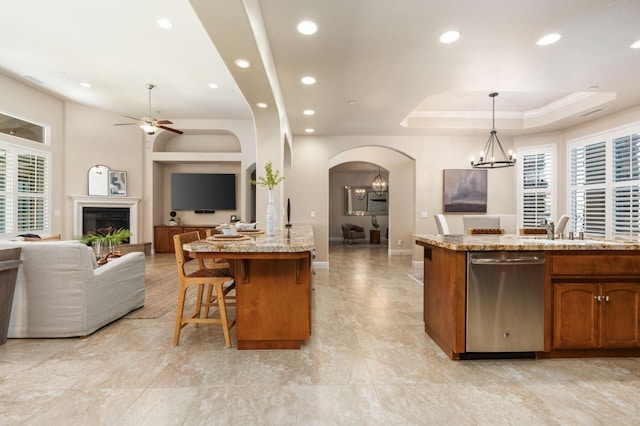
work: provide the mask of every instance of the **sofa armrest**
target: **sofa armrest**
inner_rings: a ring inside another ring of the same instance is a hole
[[[131,252],[113,260],[104,265],[94,269],[93,278],[86,290],[86,327],[89,334],[106,324],[115,320],[144,305],[145,295],[145,257],[143,252]]]

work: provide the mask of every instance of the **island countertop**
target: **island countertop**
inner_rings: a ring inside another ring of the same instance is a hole
[[[640,250],[640,241],[632,241],[628,242],[591,239],[577,240],[561,239],[551,240],[543,236],[524,236],[512,234],[496,235],[489,234],[473,235],[451,235],[420,234],[412,235],[417,245],[429,245],[455,251],[501,251],[572,250]]]
[[[205,240],[200,240],[183,246],[184,250],[192,252],[248,253],[293,253],[313,251],[315,247],[312,226],[309,224],[295,224],[290,228],[276,231],[276,235],[271,237],[267,236],[264,232],[256,233],[241,233],[242,239],[219,239],[209,238]]]

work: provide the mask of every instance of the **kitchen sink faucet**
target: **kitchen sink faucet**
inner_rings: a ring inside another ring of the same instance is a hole
[[[555,225],[553,221],[543,220],[543,221],[547,235],[549,239],[554,240],[555,238]]]

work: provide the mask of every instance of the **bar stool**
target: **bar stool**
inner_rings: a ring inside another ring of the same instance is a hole
[[[229,330],[235,325],[235,319],[230,323],[227,316],[227,306],[234,306],[235,299],[226,297],[228,293],[235,289],[235,283],[226,264],[219,268],[206,268],[202,259],[194,259],[184,254],[183,245],[201,239],[197,231],[174,235],[174,244],[178,273],[179,289],[174,338],[174,346],[179,345],[180,331],[186,324],[194,324],[194,328],[201,324],[222,324],[226,347],[231,347],[231,343]],[[184,316],[185,299],[187,291],[191,286],[197,286],[197,295],[195,311],[191,316]],[[198,268],[192,272],[187,272],[185,265],[192,260],[197,260]],[[218,307],[219,318],[209,318],[209,309]]]

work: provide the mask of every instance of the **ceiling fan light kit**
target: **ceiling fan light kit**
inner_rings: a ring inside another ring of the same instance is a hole
[[[480,157],[479,161],[475,162],[474,157],[471,157],[471,165],[473,168],[488,169],[510,167],[515,166],[516,161],[516,157],[512,150],[505,152],[498,138],[496,129],[495,128],[495,98],[499,94],[496,92],[488,94],[493,99],[492,129],[490,135],[483,149],[480,153]],[[501,156],[497,160],[495,156],[496,152]]]
[[[169,131],[180,135],[184,132],[167,126],[165,125],[170,124],[174,124],[168,120],[158,120],[151,117],[151,90],[156,86],[152,84],[146,84],[148,91],[148,116],[139,119],[134,117],[126,116],[125,117],[138,121],[138,123],[129,123],[113,124],[117,126],[120,125],[133,125],[138,124],[141,129],[148,135],[153,135],[157,129],[161,129]]]

